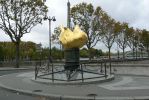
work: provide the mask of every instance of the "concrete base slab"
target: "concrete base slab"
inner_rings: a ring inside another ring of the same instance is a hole
[[[28,94],[35,95],[43,96],[47,98],[55,98],[65,100],[86,100],[90,99],[101,100],[105,99],[106,100],[130,100],[139,99],[137,100],[145,99],[149,99],[149,89],[143,87],[149,87],[149,77],[137,76],[115,76],[115,80],[109,82],[93,84],[77,85],[59,85],[43,84],[35,82],[34,82],[31,80],[34,76],[34,72],[27,72],[25,73],[19,73],[11,74],[3,76],[0,77],[0,86],[7,89],[24,93]],[[133,87],[141,87],[139,88],[131,88]],[[113,88],[111,88],[107,87],[109,86]]]
[[[83,80],[82,81],[82,77],[81,73],[79,73],[76,75],[74,80],[67,80],[66,74],[64,73],[58,73],[54,74],[54,80],[52,80],[52,76],[51,74],[49,75],[43,76],[35,79],[34,76],[32,79],[33,81],[46,84],[62,85],[76,85],[91,84],[106,82],[111,81],[114,79],[114,75],[113,74],[109,75],[111,74],[107,74],[106,76],[100,74],[96,74],[84,72],[83,76]]]

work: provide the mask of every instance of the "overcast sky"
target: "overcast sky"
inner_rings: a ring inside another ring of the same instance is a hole
[[[130,24],[129,25],[134,27],[136,28],[145,29],[149,30],[149,0],[69,0],[71,4],[71,7],[75,5],[76,4],[84,2],[91,3],[95,6],[94,7],[100,6],[103,10],[107,12],[110,16],[118,21],[122,22],[126,22]],[[52,22],[52,34],[53,32],[54,27],[61,25],[62,25],[66,26],[67,14],[67,0],[45,0],[47,1],[46,4],[49,7],[49,11],[48,15],[51,16],[55,16],[56,18],[56,22]],[[39,25],[32,29],[31,33],[25,34],[22,39],[24,41],[32,41],[36,43],[42,43],[43,46],[48,46],[48,25],[48,21],[44,21],[42,25]],[[8,36],[4,34],[4,32],[0,30],[0,41],[10,41],[9,37]],[[105,49],[105,47],[101,43],[97,45],[98,48]]]

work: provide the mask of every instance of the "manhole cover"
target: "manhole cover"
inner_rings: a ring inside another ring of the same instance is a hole
[[[42,90],[33,90],[33,92],[42,92]]]

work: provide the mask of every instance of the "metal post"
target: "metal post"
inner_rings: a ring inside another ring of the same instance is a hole
[[[62,96],[60,96],[60,100],[62,100]]]
[[[54,73],[53,64],[52,67],[52,82],[54,82]]]
[[[37,63],[36,61],[35,72],[35,81],[37,78],[37,73],[38,75],[37,70]]]
[[[51,21],[56,21],[55,17],[53,15],[52,19],[49,15],[49,17],[45,16],[44,19],[44,20],[48,20],[49,22],[49,51],[48,64],[48,70],[49,68],[50,63],[52,63],[51,52]],[[53,63],[52,66],[52,81],[54,81],[54,74]]]
[[[48,21],[49,19],[49,51],[50,49],[49,54],[49,60],[51,56],[51,18],[49,17]]]
[[[119,49],[118,51],[118,61],[120,57],[119,53]]]
[[[53,17],[50,17],[50,16],[49,17],[47,15],[44,17],[44,20],[48,20],[49,21],[49,59],[48,59],[48,70],[49,70],[49,65],[50,65],[50,63],[54,63],[52,62],[52,58],[51,58],[51,21],[56,21],[55,17],[54,16]],[[52,64],[52,81],[54,82],[54,68],[53,68],[53,64]],[[46,0],[43,0],[43,2],[46,2]],[[49,71],[48,72],[49,72]]]
[[[101,62],[101,68],[100,72],[103,73],[103,62]]]
[[[105,79],[107,76],[107,72],[106,65],[106,61],[104,64],[105,64],[104,68],[105,66]]]
[[[51,62],[52,64],[51,51],[51,20],[53,20],[53,19],[49,17],[48,19],[49,21],[49,65],[50,65]],[[54,73],[53,64],[52,67],[52,82],[54,82]],[[48,67],[49,67],[49,66],[48,66]]]
[[[70,4],[69,0],[68,0],[67,5],[67,27],[70,28]]]
[[[141,46],[141,59],[143,59],[143,51],[142,53],[143,50]]]
[[[83,70],[82,65],[81,63],[81,72],[82,78],[82,82],[84,82]]]

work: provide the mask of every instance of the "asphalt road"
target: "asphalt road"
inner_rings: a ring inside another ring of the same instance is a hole
[[[3,89],[4,88],[0,88],[0,100],[51,100],[43,97],[35,96],[34,96],[22,94],[18,92],[15,92]],[[11,70],[9,71],[0,71],[0,76],[4,75],[18,72],[23,72],[19,70]]]
[[[101,96],[106,94],[108,96],[115,94],[121,96],[119,97],[127,96],[131,97],[136,96],[149,96],[149,77],[137,76],[133,76],[129,77],[129,75],[122,78],[121,77],[117,77],[116,80],[113,81],[109,83],[104,83],[104,85],[101,84],[100,87],[102,92],[100,92],[98,91],[99,85],[98,88],[95,86],[92,87],[94,88],[89,88],[90,91],[86,91],[87,93],[91,91],[94,91],[95,94],[97,91],[98,96]],[[49,98],[37,96],[23,94],[18,92],[14,92],[9,90],[6,90],[2,88],[0,88],[0,100],[69,100],[71,99],[54,98]],[[25,70],[10,70],[4,71],[0,70],[0,76],[9,74],[14,73],[25,72]],[[126,90],[121,91],[123,88],[124,87],[128,89]],[[149,100],[149,99],[136,99],[139,100]],[[16,84],[16,81],[13,81],[14,84]],[[131,87],[136,88],[131,90]],[[61,91],[63,91],[63,88],[61,88]],[[9,82],[8,80],[5,84]],[[82,88],[80,87],[78,88],[80,88],[79,90]],[[77,93],[80,93],[77,91],[76,89]],[[75,89],[75,87],[72,88]],[[27,69],[26,71],[28,71]],[[130,90],[129,88],[130,86]],[[75,98],[74,100],[76,100]]]

